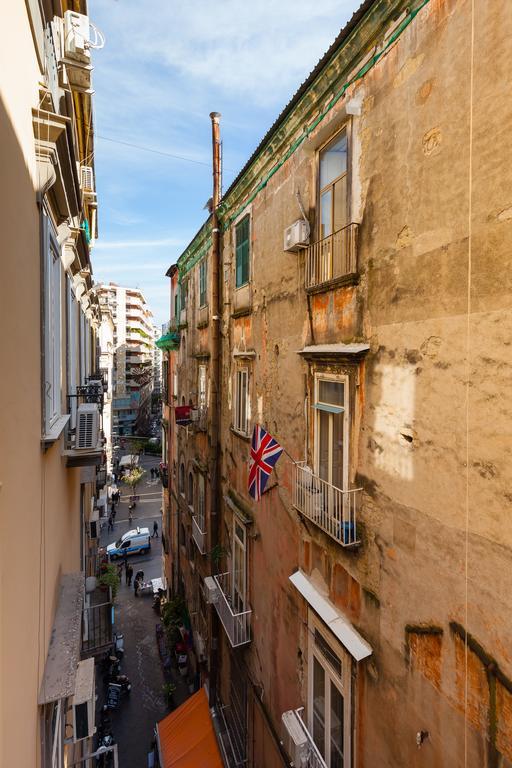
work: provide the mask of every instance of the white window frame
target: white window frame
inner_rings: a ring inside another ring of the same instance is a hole
[[[245,367],[236,368],[235,375],[235,382],[234,391],[235,393],[233,415],[233,427],[235,431],[245,436],[249,435],[249,403],[250,399],[249,392],[249,369]],[[245,403],[242,403],[243,391],[241,383],[245,376]]]
[[[201,411],[205,410],[207,406],[207,366],[204,364],[200,364],[198,368],[198,406]]]
[[[314,376],[314,401],[313,405],[314,429],[314,470],[316,475],[319,476],[320,470],[320,410],[315,407],[320,402],[319,397],[319,385],[321,381],[330,381],[343,384],[344,388],[343,423],[343,442],[344,446],[342,474],[343,481],[341,490],[348,490],[349,486],[349,466],[350,444],[349,440],[350,430],[350,391],[349,387],[350,381],[348,374],[339,374],[316,372]],[[329,429],[329,441],[332,446],[333,418],[331,418]],[[332,465],[329,474],[330,476],[328,481],[332,486]]]
[[[67,359],[67,383],[68,395],[72,395],[76,394],[76,388],[78,384],[79,377],[78,364],[78,319],[79,305],[74,294],[70,278],[67,277]],[[76,424],[76,398],[70,397],[71,428],[75,428]]]
[[[352,765],[351,758],[351,753],[353,749],[351,715],[352,711],[351,700],[352,693],[351,686],[351,677],[352,659],[350,655],[313,611],[308,609],[308,698],[307,719],[308,729],[312,738],[314,733],[313,712],[313,681],[314,659],[317,659],[324,671],[325,675],[324,679],[329,685],[325,685],[325,738],[323,754],[326,765],[330,768],[330,755],[327,750],[329,743],[330,724],[330,683],[334,684],[341,694],[344,702],[343,755],[343,768],[348,768]],[[340,676],[315,643],[315,630],[319,632],[326,643],[339,658],[341,662],[341,674]]]
[[[44,280],[44,426],[45,435],[49,433],[62,416],[62,285],[60,250],[55,232],[47,214],[43,214]]]
[[[191,514],[194,515],[194,503],[195,485],[193,471],[189,470],[186,481],[187,485],[187,489],[186,490],[188,507]]]
[[[242,613],[246,610],[247,598],[247,536],[246,525],[237,515],[233,515],[232,556],[231,600],[233,608],[235,613]],[[239,582],[237,578],[239,572],[242,579]],[[240,537],[238,530],[243,534]]]

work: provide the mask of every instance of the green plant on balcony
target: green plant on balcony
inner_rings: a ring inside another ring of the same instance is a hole
[[[117,566],[110,564],[102,564],[101,573],[98,582],[101,588],[111,588],[112,600],[115,600],[119,586],[119,579]]]

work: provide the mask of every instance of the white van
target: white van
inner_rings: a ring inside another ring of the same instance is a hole
[[[129,555],[138,553],[143,554],[149,552],[151,546],[149,530],[147,527],[139,528],[139,527],[123,534],[119,540],[107,546],[107,553],[110,559],[114,560],[118,557],[122,557],[125,553]]]

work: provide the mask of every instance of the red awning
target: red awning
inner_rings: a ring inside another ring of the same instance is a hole
[[[224,768],[210,715],[207,697],[203,687],[177,709],[157,724],[161,768]]]

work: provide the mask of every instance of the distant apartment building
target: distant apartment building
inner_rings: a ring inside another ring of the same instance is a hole
[[[114,352],[113,398],[112,407],[112,431],[114,436],[123,436],[148,433],[151,408],[151,398],[154,386],[155,337],[151,311],[140,289],[123,287],[113,283],[98,285],[98,297],[102,306],[108,307],[114,323],[114,334],[113,338]]]
[[[162,326],[162,331],[155,326],[153,328],[153,336],[155,343],[153,354],[153,394],[160,396],[162,389],[162,352],[156,344],[157,341],[165,331],[163,330],[166,326]]]
[[[169,543],[165,571],[173,591],[187,597],[198,673],[208,686],[231,765],[273,768],[292,765],[310,768],[498,768],[512,765],[512,553],[510,439],[512,296],[510,257],[512,243],[510,51],[512,6],[481,1],[365,0],[290,101],[217,205],[170,271],[172,320],[167,344],[169,484],[163,525]],[[264,428],[285,449],[257,502],[248,491],[251,455],[266,476],[261,446],[252,443],[255,424]]]
[[[0,406],[0,765],[31,768],[90,767],[94,744],[96,694],[94,654],[105,649],[112,639],[110,600],[95,587],[98,534],[98,496],[105,479],[102,421],[104,382],[98,368],[99,305],[92,277],[91,250],[97,234],[90,49],[87,40],[89,26],[85,0],[55,2],[7,2],[0,4],[0,25],[8,31],[0,49],[0,228],[2,235],[0,262],[0,316],[3,329]]]

